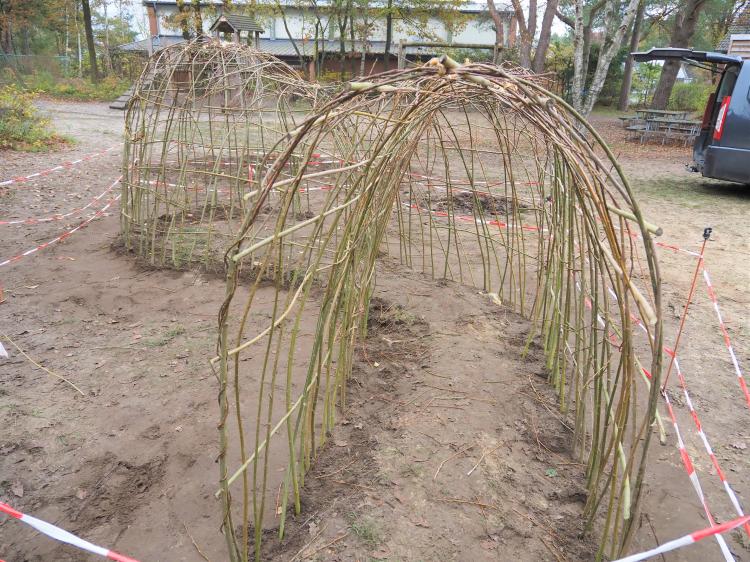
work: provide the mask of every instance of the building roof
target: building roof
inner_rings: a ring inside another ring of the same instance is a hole
[[[730,44],[731,36],[738,34],[750,34],[750,1],[748,1],[735,18],[729,28],[727,33],[717,47],[717,50],[721,52],[727,52]]]
[[[210,27],[210,31],[217,31],[234,33],[244,31],[263,33],[266,31],[252,16],[226,13],[217,18]]]
[[[296,58],[298,55],[291,40],[287,38],[272,39],[260,38],[258,48],[277,57],[290,58]],[[185,41],[181,35],[164,35],[153,38],[153,50],[158,51],[169,46]],[[149,52],[149,38],[118,46],[118,49],[125,51]],[[407,46],[404,53],[409,56],[433,56],[440,53],[435,49],[428,47],[419,47]],[[297,47],[303,57],[310,58],[315,54],[315,41],[296,40]],[[340,50],[340,40],[325,40],[320,42],[320,47],[329,56],[337,55]],[[385,53],[385,41],[368,41],[366,48],[368,54],[381,55]],[[398,49],[398,42],[392,42],[390,51],[392,56],[396,56]],[[354,41],[354,52],[361,53],[362,47],[362,41]],[[350,40],[345,42],[347,54],[351,52],[352,46]]]
[[[143,39],[124,44],[117,46],[117,50],[136,52],[149,52],[149,41],[153,41],[153,50],[157,51],[172,45],[185,41],[185,39],[180,35],[161,35],[157,37]]]
[[[287,38],[268,39],[260,38],[259,49],[279,57],[298,57],[292,41]],[[340,50],[340,40],[325,40],[319,42],[319,48],[329,56],[338,54]],[[304,57],[313,57],[315,50],[315,41],[308,41],[296,40],[297,48]],[[416,47],[408,46],[404,49],[406,55],[416,55],[429,56],[437,54],[436,50],[428,47]],[[366,48],[367,54],[381,55],[385,53],[385,41],[368,41]],[[362,41],[354,41],[354,53],[362,53]],[[395,57],[398,50],[398,42],[392,42],[390,52]],[[348,39],[345,43],[346,52],[351,54],[352,44]]]

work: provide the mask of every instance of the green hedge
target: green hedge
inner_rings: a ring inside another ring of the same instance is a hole
[[[698,83],[696,82],[686,83],[679,82],[674,85],[668,105],[669,109],[678,110],[686,110],[696,112],[703,112],[710,94],[714,91],[715,86],[709,83]]]
[[[41,93],[57,98],[82,101],[112,101],[122,94],[130,85],[129,81],[113,76],[104,77],[99,83],[92,83],[89,79],[79,78],[57,78],[46,72],[39,72],[25,79],[29,88]]]
[[[22,91],[15,86],[11,85],[0,87],[0,148],[5,149],[39,151],[47,149],[54,145],[68,142],[64,138],[57,135],[51,128],[48,120],[38,116],[36,108],[33,103],[35,94]]]

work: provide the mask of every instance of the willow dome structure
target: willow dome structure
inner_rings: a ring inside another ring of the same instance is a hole
[[[165,48],[150,59],[136,84],[126,116],[121,230],[125,247],[153,265],[178,268],[197,267],[209,270],[223,269],[222,254],[233,236],[245,209],[245,195],[254,188],[258,163],[314,106],[318,88],[302,80],[292,68],[272,56],[247,46],[203,38]]]
[[[231,561],[260,559],[264,519],[281,485],[281,533],[288,505],[299,511],[305,474],[326,438],[345,399],[356,343],[366,336],[368,311],[378,264],[386,260],[423,273],[430,279],[455,281],[489,293],[497,304],[527,317],[545,355],[549,380],[574,428],[575,453],[584,465],[588,490],[585,514],[602,539],[599,557],[621,554],[632,535],[656,409],[661,363],[660,279],[651,234],[659,230],[644,220],[626,179],[606,145],[571,107],[536,83],[533,77],[496,66],[458,63],[444,56],[418,68],[387,72],[349,88],[312,111],[260,165],[235,240],[227,248],[227,297],[219,312],[218,355],[212,360],[220,387],[220,486],[216,496],[223,498],[224,531]],[[269,469],[270,458],[287,458],[286,474]]]

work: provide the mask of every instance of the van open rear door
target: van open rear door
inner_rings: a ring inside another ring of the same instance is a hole
[[[722,53],[676,48],[653,48],[648,51],[631,53],[635,62],[647,62],[659,60],[670,60],[682,62],[722,74],[715,92],[710,96],[704,112],[700,133],[694,142],[693,153],[695,169],[707,177],[740,182],[750,182],[750,94],[739,96],[732,96],[736,85],[742,92],[747,92],[750,80],[750,65],[744,64],[741,57]]]
[[[714,64],[742,64],[742,57],[730,55],[715,52],[695,51],[691,49],[673,48],[653,48],[648,51],[631,53],[635,62],[648,62],[658,60],[666,60],[670,59],[677,60],[699,62],[704,62]]]

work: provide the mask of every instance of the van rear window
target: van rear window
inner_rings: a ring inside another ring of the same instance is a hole
[[[726,69],[723,75],[720,86],[718,90],[715,102],[718,106],[722,101],[725,96],[731,96],[735,86],[739,72],[739,67],[732,65]]]

